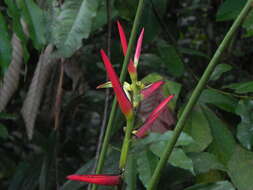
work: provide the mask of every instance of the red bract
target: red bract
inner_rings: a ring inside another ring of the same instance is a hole
[[[121,182],[121,176],[119,175],[71,175],[66,177],[68,178],[66,179],[77,181],[81,181],[94,184],[110,186],[115,186],[120,184]]]
[[[135,134],[137,138],[142,138],[146,135],[148,131],[152,126],[152,125],[154,122],[166,107],[168,102],[175,96],[173,95],[172,95],[168,97],[163,100],[153,111],[146,120],[143,126],[139,128],[137,132]]]
[[[127,48],[127,42],[126,35],[122,26],[121,25],[119,21],[117,21],[117,22],[119,33],[121,44],[124,56],[126,56]],[[133,61],[131,58],[128,66],[128,71],[130,75],[136,75],[137,71],[136,70],[136,66],[135,66]],[[142,41],[143,35],[142,33],[142,37],[140,36],[141,37],[141,41]],[[140,50],[140,46],[139,49]],[[140,51],[138,52],[140,53]]]
[[[148,98],[150,95],[151,95],[157,90],[164,84],[164,81],[158,81],[156,82],[155,82],[149,86],[145,88],[141,91],[142,97],[144,99]]]
[[[112,84],[113,89],[115,93],[117,100],[121,109],[121,110],[126,117],[130,117],[132,114],[132,107],[131,103],[127,97],[118,78],[114,69],[111,64],[109,59],[103,50],[101,50],[101,53],[104,64],[109,78]]]
[[[141,52],[142,42],[144,34],[144,28],[143,28],[137,42],[137,44],[135,53],[134,62],[136,68],[137,66]]]

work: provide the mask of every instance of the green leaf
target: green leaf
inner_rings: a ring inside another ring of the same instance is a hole
[[[206,173],[212,170],[219,170],[226,171],[226,169],[224,165],[220,163],[216,156],[210,153],[206,152],[202,152],[198,153],[191,153],[187,155],[192,159],[194,167],[194,170],[196,174]]]
[[[174,148],[170,157],[170,158],[168,162],[172,165],[176,167],[182,168],[183,169],[188,170],[194,174],[193,165],[193,163],[191,159],[187,156],[186,155],[183,150],[178,148]],[[166,141],[163,141],[158,143],[150,145],[150,150],[156,155],[160,158],[164,150],[166,145]]]
[[[235,19],[240,12],[244,6],[246,4],[247,0],[226,0],[219,8],[217,13],[216,18],[218,21],[225,21]]]
[[[253,144],[253,100],[240,100],[236,109],[236,114],[240,116],[241,117],[241,121],[237,127],[237,137],[243,146],[249,150],[252,150]]]
[[[225,111],[234,113],[237,103],[237,99],[234,98],[230,96],[223,94],[218,91],[210,89],[205,89],[201,94],[199,99],[199,103],[204,104],[212,104]]]
[[[5,139],[9,138],[8,137],[8,131],[4,125],[0,123],[0,138]]]
[[[107,22],[107,16],[106,1],[101,1],[101,2],[98,8],[96,17],[94,18],[94,22],[92,24],[92,31],[94,31],[104,26]],[[114,4],[114,0],[110,2],[111,4],[111,19],[113,19],[118,16],[118,11],[115,9]]]
[[[164,143],[171,140],[174,134],[174,131],[167,131],[167,132],[162,134],[158,133],[152,133],[152,132],[146,137],[142,139],[138,139],[134,141],[133,142],[133,147],[132,152],[137,153],[141,152],[142,151],[146,151],[150,145],[151,146],[153,144],[160,143],[162,140]],[[176,142],[176,147],[189,145],[189,144],[193,143],[193,139],[187,134],[183,132],[182,132],[178,139],[177,144]]]
[[[243,24],[243,26],[246,30],[246,34],[243,36],[248,37],[249,37],[253,36],[253,11],[251,10],[248,14],[248,15]]]
[[[0,47],[0,66],[1,72],[3,72],[7,69],[9,64],[11,60],[12,49],[11,46],[10,38],[8,29],[7,25],[5,21],[5,17],[3,16],[1,12],[0,13]]]
[[[226,165],[232,155],[234,151],[235,145],[235,140],[229,129],[227,127],[211,110],[206,107],[203,107],[203,110],[209,123],[209,127],[210,126],[213,138],[213,140],[209,150],[210,152],[216,155],[220,162]]]
[[[6,5],[7,4],[8,9],[8,14],[12,19],[12,27],[13,33],[15,33],[21,41],[21,44],[23,48],[24,54],[24,61],[26,64],[29,58],[29,53],[26,46],[28,41],[26,36],[25,35],[23,31],[23,28],[21,24],[21,12],[19,8],[18,8],[15,0],[5,0]]]
[[[227,181],[221,181],[213,183],[199,184],[195,185],[185,189],[183,190],[235,190],[235,189],[231,183]]]
[[[228,168],[229,172],[228,173],[233,183],[238,189],[239,190],[252,190],[253,184],[252,175],[253,177],[253,172],[252,168],[253,164],[253,153],[242,148],[238,146],[237,146],[229,162],[228,163]]]
[[[161,46],[160,45],[158,49],[159,53],[159,54],[163,62],[167,67],[169,73],[176,77],[179,77],[183,75],[184,71],[184,67],[183,63],[181,59],[177,53],[176,49],[172,46],[168,44],[165,45]]]
[[[147,150],[142,152],[138,155],[137,162],[137,168],[139,175],[139,177],[145,187],[147,187],[149,181],[154,171],[159,160],[157,156],[156,156],[151,152]]]
[[[198,152],[203,151],[206,147],[207,149],[208,145],[212,142],[212,137],[211,132],[208,121],[200,106],[195,106],[191,113],[190,114],[187,120],[184,128],[184,132],[185,132],[191,136],[194,140],[194,142],[187,146],[186,145],[186,150],[190,152]]]
[[[46,43],[45,34],[45,30],[46,26],[45,23],[45,19],[43,11],[38,7],[33,0],[19,0],[19,4],[21,8],[23,17],[25,18],[25,20],[29,27],[29,34],[33,41],[34,47],[38,49],[41,49],[44,44]]]
[[[78,0],[74,1],[72,0],[68,0],[64,2],[64,3],[60,12],[55,19],[54,23],[53,32],[53,36],[54,42],[59,51],[55,55],[66,57],[69,57],[78,49],[82,46],[82,39],[87,39],[92,29],[93,21],[96,16],[98,7],[100,0]]]
[[[240,94],[253,92],[253,81],[248,81],[248,82],[232,83],[234,84],[227,85],[222,88],[227,88],[235,90],[236,93],[240,93]]]
[[[227,64],[218,64],[215,68],[215,69],[210,78],[210,80],[214,80],[214,81],[219,79],[223,73],[230,71],[232,68],[232,66]]]

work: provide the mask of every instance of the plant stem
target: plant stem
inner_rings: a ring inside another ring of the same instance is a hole
[[[130,145],[131,139],[132,130],[134,125],[134,118],[132,117],[133,118],[129,118],[127,121],[126,131],[122,147],[121,152],[120,160],[119,164],[119,168],[122,169],[124,169],[126,165],[127,158]]]
[[[130,60],[130,55],[133,49],[133,45],[136,38],[137,31],[142,13],[144,4],[144,0],[139,0],[138,6],[133,26],[130,37],[129,44],[126,55],[124,59],[123,65],[121,71],[120,77],[120,81],[123,82],[125,79],[127,70],[127,66]],[[110,139],[113,125],[112,125],[114,120],[115,114],[116,113],[117,101],[115,97],[114,98],[112,105],[112,108],[110,113],[109,120],[107,126],[103,143],[96,170],[96,174],[98,174],[101,172],[104,165],[106,152],[107,152],[108,146]],[[96,190],[97,185],[93,185],[93,186],[92,190]]]
[[[193,107],[196,103],[204,87],[213,71],[215,67],[229,43],[234,34],[237,30],[252,7],[253,0],[248,0],[242,11],[240,13],[229,30],[209,63],[205,71],[194,90],[176,126],[174,135],[171,140],[167,143],[165,149],[159,162],[156,168],[148,186],[147,190],[152,190],[156,189],[162,170],[165,166],[170,156],[179,136],[180,136],[187,118]]]

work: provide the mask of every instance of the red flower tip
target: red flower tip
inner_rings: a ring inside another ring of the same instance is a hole
[[[71,175],[67,176],[67,178],[68,180],[81,181],[94,184],[110,186],[115,186],[120,184],[121,182],[121,176],[119,175]]]
[[[145,88],[141,91],[142,97],[144,99],[146,99],[147,98],[160,88],[165,82],[163,81],[159,81],[155,82],[149,86]]]
[[[137,42],[137,43],[134,59],[135,67],[137,67],[137,66],[141,52],[142,43],[144,34],[144,28],[143,28]]]
[[[126,55],[127,49],[127,45],[128,47],[126,37],[124,30],[119,21],[117,21],[117,24],[120,37],[122,49],[123,50],[123,54]]]
[[[113,89],[115,93],[117,100],[121,109],[121,110],[126,117],[130,117],[131,114],[132,116],[132,105],[128,98],[127,97],[125,93],[113,67],[112,66],[110,61],[106,54],[103,50],[101,50],[101,54],[107,73],[109,78],[112,84]]]
[[[131,59],[128,65],[128,71],[130,75],[132,74],[136,74],[137,72],[136,68],[133,61]]]
[[[150,128],[152,127],[152,125],[154,122],[165,108],[166,108],[167,103],[174,97],[174,95],[170,95],[170,96],[164,99],[152,112],[146,120],[143,126],[139,128],[137,132],[136,131],[135,135],[137,138],[141,138],[145,137],[145,136]]]

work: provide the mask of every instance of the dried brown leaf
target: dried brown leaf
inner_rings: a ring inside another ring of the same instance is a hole
[[[20,76],[21,69],[23,62],[23,50],[22,45],[20,40],[15,33],[12,36],[12,42],[11,40],[12,46],[12,59],[10,64],[7,70],[4,75],[3,83],[0,90],[0,112],[4,110],[6,106],[18,87]]]
[[[33,134],[34,126],[39,109],[46,82],[48,81],[49,76],[52,66],[53,65],[48,63],[50,63],[50,59],[49,57],[53,50],[53,46],[52,45],[48,45],[45,50],[40,56],[34,75],[31,83],[26,97],[23,104],[21,112],[25,122],[26,126],[27,132],[29,139],[32,139]]]
[[[139,108],[139,112],[138,115],[142,121],[143,122],[144,122],[153,110],[163,101],[165,97],[164,97],[162,88],[160,87],[159,89],[150,96],[142,101]],[[153,124],[151,128],[151,131],[154,132],[163,133],[167,131],[168,130],[170,130],[175,123],[175,119],[172,112],[168,109],[170,108],[166,108],[159,116]]]

